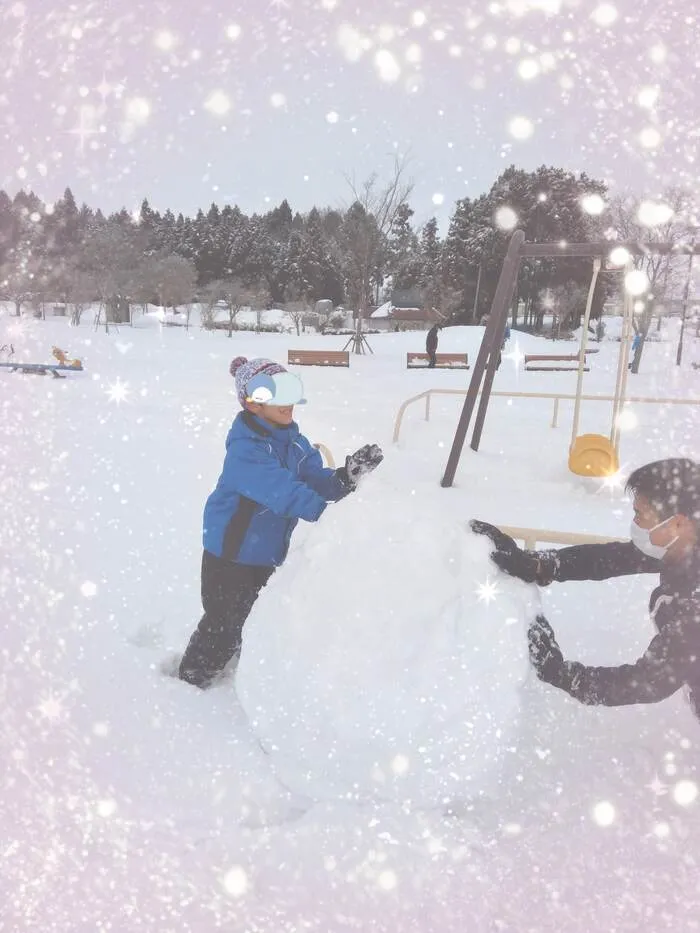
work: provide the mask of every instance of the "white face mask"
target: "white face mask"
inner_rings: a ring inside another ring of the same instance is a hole
[[[659,560],[663,559],[667,552],[678,539],[678,536],[674,537],[667,545],[656,545],[651,542],[650,535],[671,520],[670,518],[659,523],[650,529],[642,529],[634,520],[631,525],[630,532],[632,542],[639,551],[648,556]]]

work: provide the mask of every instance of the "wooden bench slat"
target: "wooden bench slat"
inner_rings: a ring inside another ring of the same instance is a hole
[[[572,372],[578,372],[578,366],[574,367],[548,366],[527,366],[525,371],[534,372],[534,371],[541,372],[557,372],[561,371]],[[590,367],[584,367],[583,372],[590,372]]]
[[[313,365],[326,366],[349,367],[349,352],[345,351],[319,350],[288,350],[288,365]]]
[[[527,354],[523,357],[526,364],[531,361],[574,362],[578,362],[580,358],[579,353],[575,354],[563,354],[559,355],[553,354]],[[597,349],[586,349],[585,352],[586,356],[591,353],[596,353],[600,351]]]
[[[435,368],[469,369],[468,355],[464,353],[437,353]],[[430,359],[427,353],[419,352],[407,352],[407,368],[431,368],[428,366]]]

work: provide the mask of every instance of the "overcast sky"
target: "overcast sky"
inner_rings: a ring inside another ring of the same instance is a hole
[[[681,0],[500,0],[467,4],[454,0],[247,0],[240,2],[113,0],[4,0],[0,25],[0,186],[12,194],[25,185],[51,201],[70,185],[77,199],[106,210],[135,209],[146,195],[155,208],[192,213],[214,201],[237,203],[245,212],[264,211],[286,197],[297,210],[347,201],[346,175],[390,174],[394,154],[408,155],[415,189],[412,201],[419,224],[434,213],[444,222],[458,198],[483,193],[508,163],[531,169],[543,163],[566,167],[654,197],[666,184],[698,185],[700,129],[700,22],[697,4]]]

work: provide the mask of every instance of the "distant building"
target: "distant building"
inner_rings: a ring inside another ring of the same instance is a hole
[[[434,309],[424,307],[420,291],[414,290],[393,290],[390,300],[378,307],[370,316],[371,325],[373,329],[390,331],[399,330],[427,330],[440,318]]]
[[[370,314],[370,325],[372,329],[388,331],[403,330],[426,330],[440,319],[434,310],[417,307],[396,307],[391,300],[383,304]]]

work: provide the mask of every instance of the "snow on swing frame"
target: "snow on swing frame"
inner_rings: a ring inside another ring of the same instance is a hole
[[[445,489],[452,486],[476,403],[480,397],[470,445],[472,450],[478,451],[498,360],[498,352],[504,338],[509,309],[514,295],[521,261],[528,258],[593,258],[593,267],[582,331],[569,462],[569,468],[577,474],[594,477],[610,476],[619,470],[619,415],[625,403],[628,367],[631,343],[634,296],[626,291],[610,436],[596,435],[576,436],[579,421],[588,326],[595,288],[602,264],[607,259],[612,267],[632,269],[634,255],[700,254],[700,244],[683,244],[623,242],[573,243],[527,243],[522,229],[511,236],[492,303],[487,326],[481,343],[441,484]],[[613,251],[623,258],[617,260],[610,258]]]

